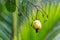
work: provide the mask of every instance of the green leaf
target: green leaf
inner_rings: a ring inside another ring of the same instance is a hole
[[[7,0],[6,3],[6,7],[8,11],[12,13],[13,12],[16,10],[16,0]]]

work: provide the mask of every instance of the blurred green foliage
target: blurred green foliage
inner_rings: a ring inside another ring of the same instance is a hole
[[[16,3],[15,0],[14,1],[14,3],[12,3],[13,1],[11,3],[7,0],[8,1],[4,0],[3,1],[4,3],[5,4],[0,3],[0,40],[55,40],[56,36],[58,36],[59,33],[60,35],[60,30],[59,32],[60,28],[60,23],[59,20],[60,22],[59,18],[60,20],[60,4],[59,0],[47,0],[49,1],[45,0],[30,0],[33,4],[37,4],[38,5],[48,14],[48,18],[46,18],[46,16],[43,11],[41,10],[42,11],[38,11],[38,17],[37,17],[39,21],[41,21],[42,26],[42,30],[41,28],[37,34],[34,29],[33,29],[31,25],[32,23],[35,19],[36,15],[36,11],[35,7],[33,7],[30,3],[29,4],[27,0],[16,0]],[[21,16],[18,16],[18,12],[19,14],[21,11]],[[42,15],[44,14],[44,18]],[[48,20],[45,22],[43,21]],[[1,3],[2,0],[0,1]],[[16,6],[17,4],[17,8]],[[58,22],[59,22],[58,24],[57,22]]]

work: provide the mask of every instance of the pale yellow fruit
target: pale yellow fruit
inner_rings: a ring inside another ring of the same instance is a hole
[[[39,20],[35,20],[34,22],[33,20],[33,25],[32,25],[34,29],[41,29],[42,27],[41,22]]]

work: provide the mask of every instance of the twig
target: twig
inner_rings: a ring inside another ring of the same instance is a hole
[[[45,14],[48,19],[48,16],[47,13],[41,7],[32,3],[32,2],[28,0],[28,1],[31,5],[34,6],[38,11],[41,11],[42,10]],[[39,8],[40,8],[40,9]],[[41,9],[41,10],[40,9]]]

